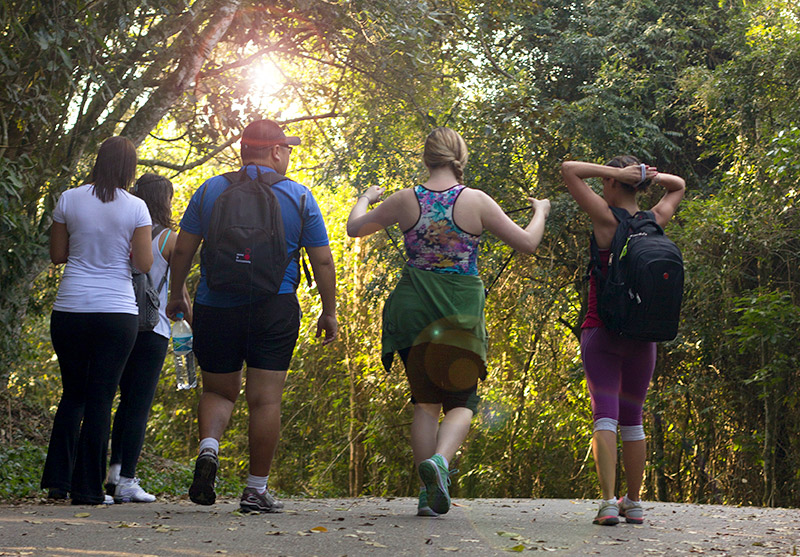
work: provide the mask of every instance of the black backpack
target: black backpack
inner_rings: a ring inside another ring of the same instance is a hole
[[[166,271],[160,281],[158,287],[154,287],[152,279],[149,273],[142,273],[131,264],[131,271],[133,288],[137,306],[139,311],[138,318],[138,331],[152,331],[158,323],[160,303],[159,294],[165,283],[168,274]],[[153,227],[152,234],[153,239],[164,230],[163,226],[158,225]]]
[[[684,279],[683,259],[679,248],[667,237],[651,211],[641,211],[632,217],[625,209],[610,207],[619,224],[611,244],[607,272],[605,276],[601,272],[600,254],[594,234],[591,239],[591,254],[590,271],[595,278],[599,316],[608,330],[627,337],[648,341],[667,341],[677,337]]]
[[[201,254],[207,284],[210,289],[226,292],[252,294],[277,293],[289,264],[299,253],[299,249],[292,255],[287,253],[283,220],[278,200],[271,186],[288,178],[276,172],[263,173],[257,168],[257,179],[250,178],[245,167],[238,171],[222,175],[231,183],[215,201],[207,237],[203,243]],[[305,195],[301,200],[300,214],[302,223],[305,200]],[[205,192],[205,188],[200,201],[201,211]]]

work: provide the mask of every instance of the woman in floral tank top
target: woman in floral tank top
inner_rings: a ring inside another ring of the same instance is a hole
[[[449,511],[449,463],[468,434],[471,420],[478,404],[477,381],[486,375],[486,335],[484,317],[484,287],[477,270],[477,251],[481,233],[487,229],[518,252],[533,253],[541,241],[550,205],[548,200],[529,199],[534,213],[528,226],[524,229],[515,224],[489,195],[461,184],[468,156],[466,144],[457,132],[444,127],[434,129],[426,139],[423,160],[431,176],[424,184],[394,192],[370,212],[369,206],[379,201],[386,189],[372,185],[357,201],[348,218],[347,231],[350,237],[363,237],[397,223],[403,231],[408,260],[401,278],[385,304],[383,314],[382,359],[388,370],[395,351],[401,355],[411,390],[414,416],[411,428],[411,445],[422,484],[417,515],[436,516]]]

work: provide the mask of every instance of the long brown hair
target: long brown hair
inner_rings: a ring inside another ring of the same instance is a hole
[[[171,203],[174,191],[173,186],[170,180],[164,177],[154,173],[145,173],[139,177],[133,187],[132,193],[143,200],[147,206],[152,220],[154,224],[159,224],[170,229],[174,228],[174,223],[172,219],[172,214]]]
[[[121,136],[114,136],[105,140],[100,146],[91,175],[91,182],[94,186],[94,193],[103,203],[114,201],[117,188],[127,190],[134,178],[138,159],[134,145],[128,138]]]

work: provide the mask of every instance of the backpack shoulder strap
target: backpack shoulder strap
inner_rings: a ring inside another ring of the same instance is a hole
[[[621,223],[632,218],[628,211],[619,207],[611,206],[609,204],[609,208],[618,222]]]
[[[618,223],[610,248],[613,251],[614,246],[619,243],[620,237],[627,236],[627,228],[626,223],[632,218],[627,210],[617,207],[608,205]],[[590,239],[590,254],[589,273],[593,272],[599,276],[600,272],[601,264],[599,249],[594,232],[592,232]]]
[[[302,246],[300,246],[304,230],[305,218],[306,194],[302,193],[300,200],[300,206],[299,211],[301,224],[300,233],[298,240],[298,246],[295,257],[299,259],[302,265],[302,268],[309,288],[312,288],[312,280],[310,271],[309,271],[306,259],[302,253]],[[299,286],[300,279],[298,276],[298,283],[295,287]]]
[[[258,177],[259,182],[264,183],[269,186],[271,186],[277,183],[289,179],[283,175],[276,172],[266,172],[264,173],[260,173]]]

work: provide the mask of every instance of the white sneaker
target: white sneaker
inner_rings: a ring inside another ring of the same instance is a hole
[[[145,503],[154,502],[157,498],[153,495],[148,493],[140,487],[138,478],[129,478],[121,477],[119,482],[116,486],[113,500],[118,503],[136,502]]]

